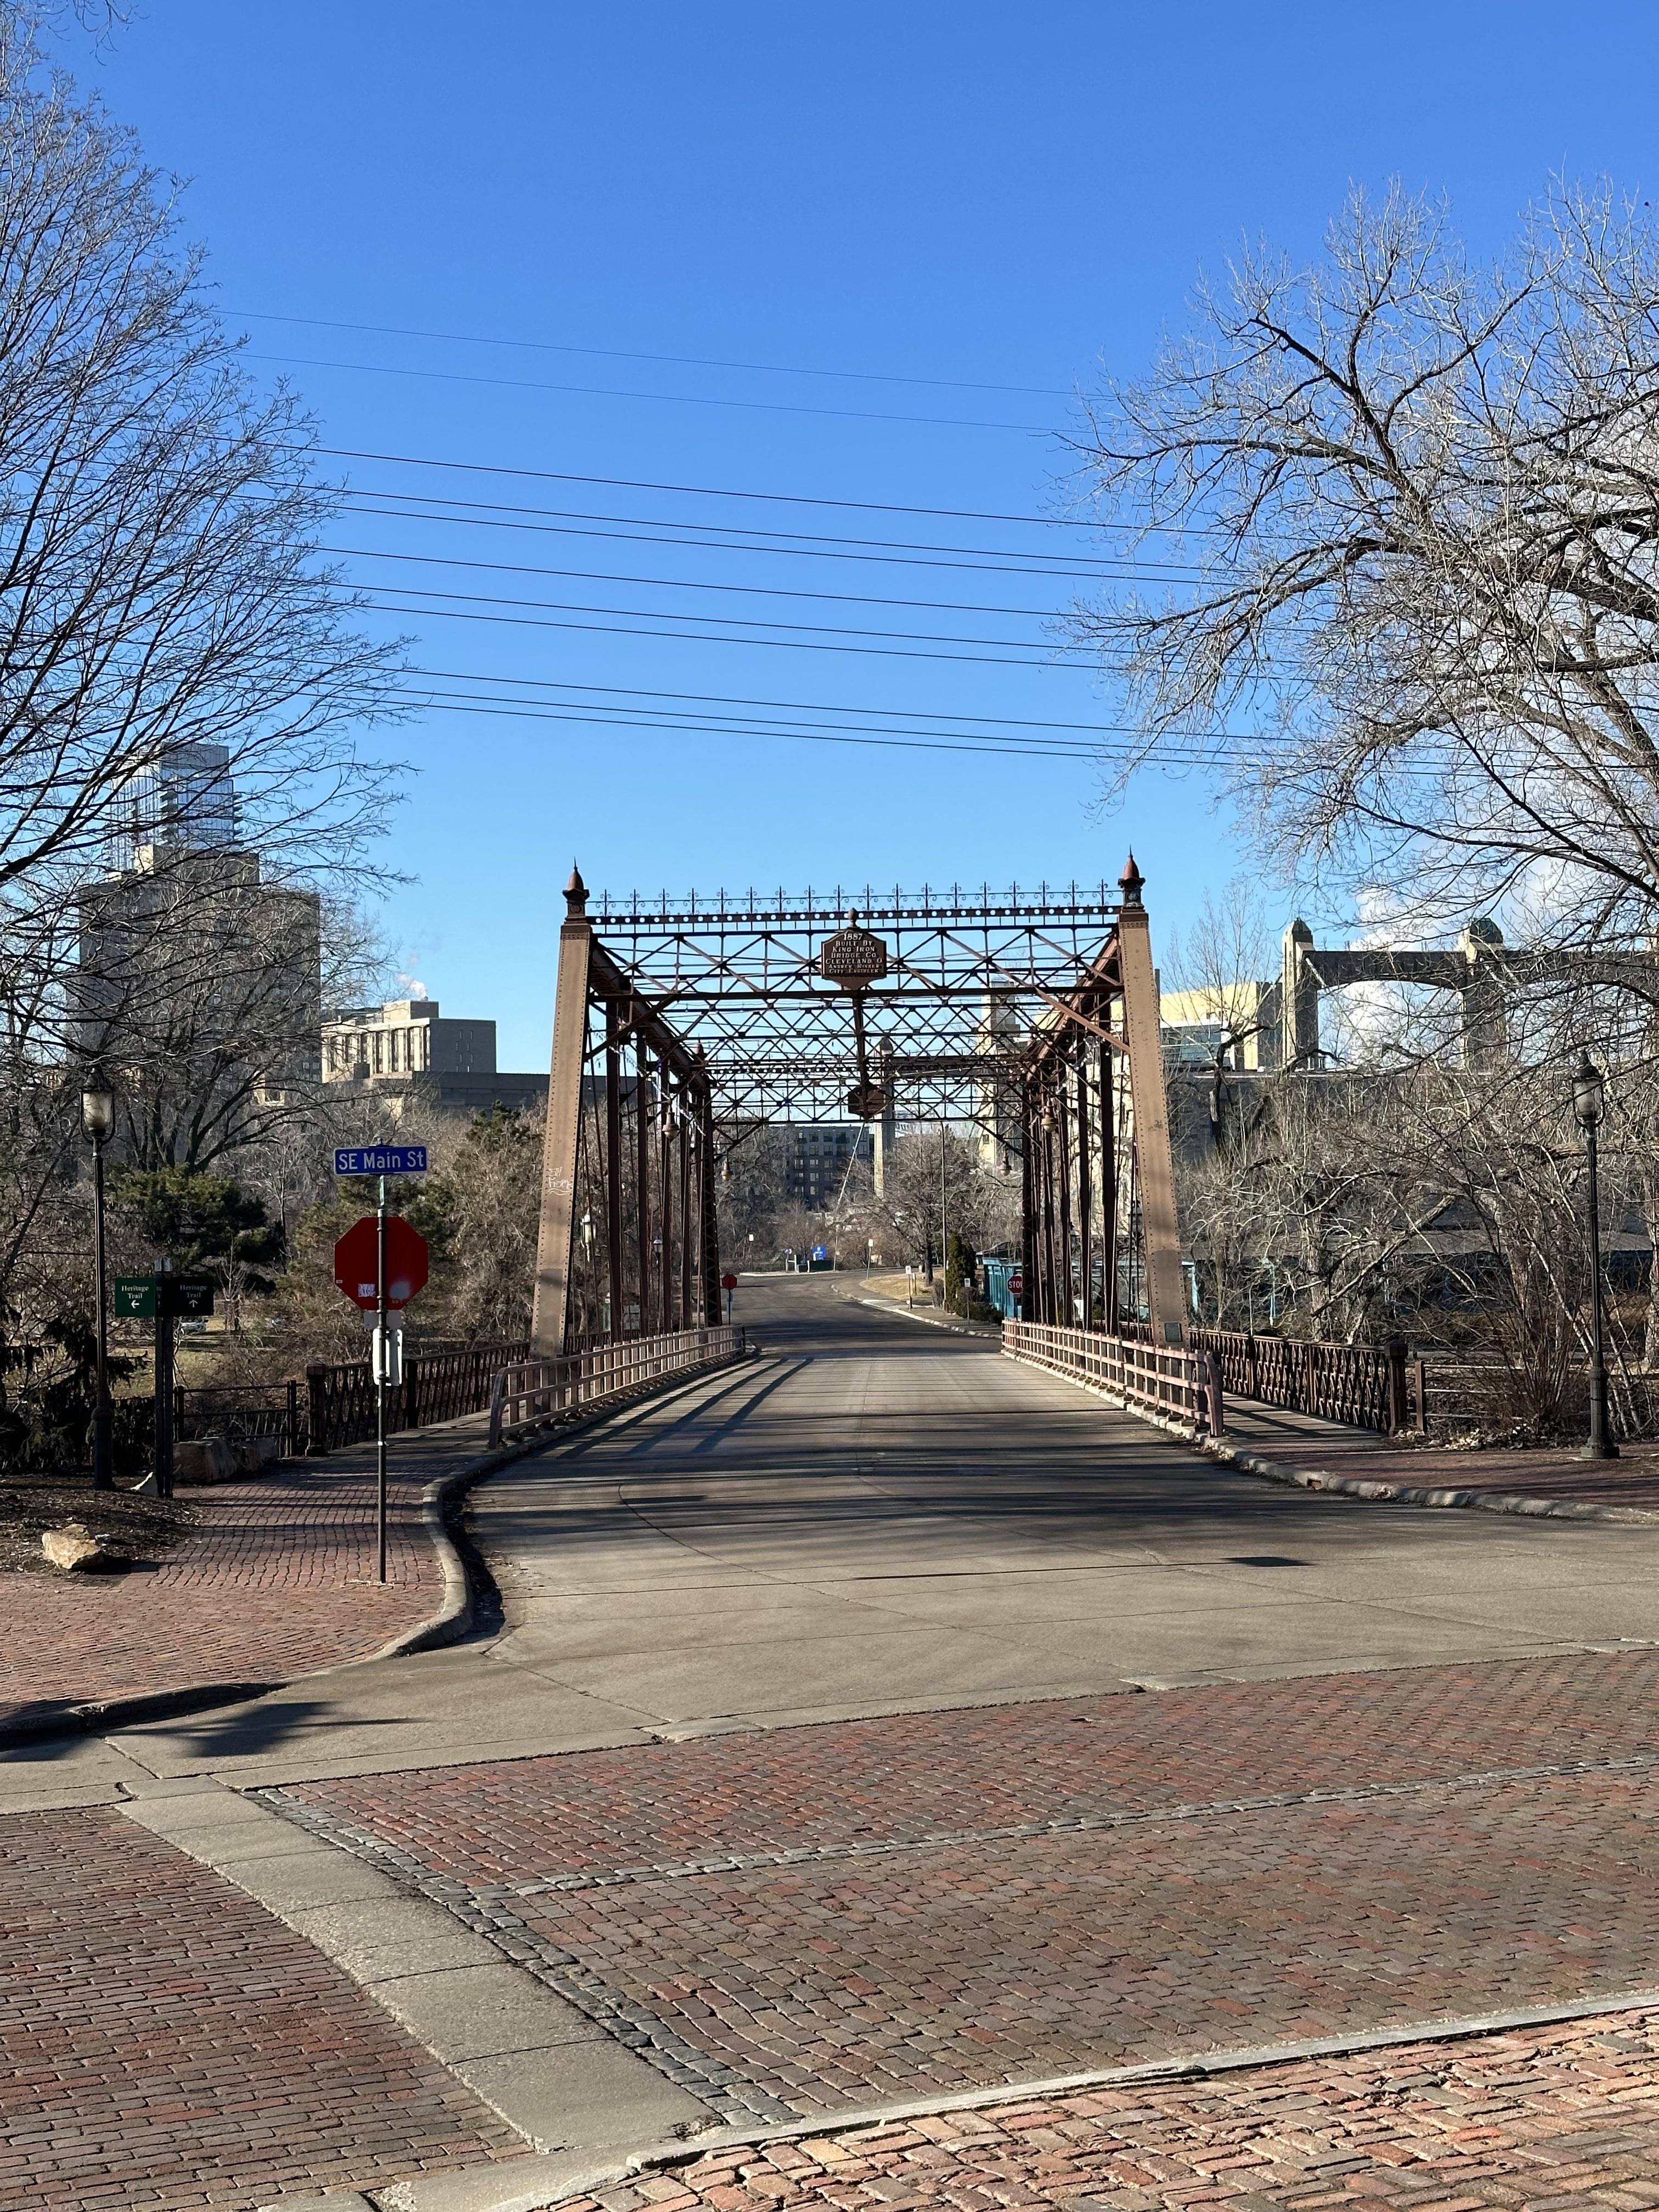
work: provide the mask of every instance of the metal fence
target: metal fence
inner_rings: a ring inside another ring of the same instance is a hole
[[[1032,1364],[1110,1393],[1128,1405],[1157,1413],[1194,1431],[1212,1427],[1219,1410],[1212,1405],[1203,1360],[1192,1351],[1162,1347],[1103,1333],[1006,1319],[1003,1325],[1002,1346],[1005,1355]]]
[[[1224,1389],[1263,1404],[1298,1411],[1344,1425],[1394,1434],[1424,1423],[1425,1390],[1422,1362],[1408,1360],[1402,1339],[1381,1346],[1300,1340],[1200,1328],[1188,1331],[1188,1340],[1194,1349],[1218,1357]]]
[[[522,1341],[473,1346],[459,1352],[405,1357],[403,1382],[387,1391],[386,1421],[388,1434],[482,1412],[489,1406],[495,1375],[527,1353],[528,1343]],[[332,1365],[314,1363],[306,1368],[304,1451],[309,1456],[320,1456],[344,1446],[372,1439],[376,1433],[376,1392],[368,1360]]]
[[[184,1441],[212,1436],[237,1445],[263,1437],[276,1437],[283,1457],[296,1456],[303,1452],[306,1435],[304,1389],[298,1381],[292,1379],[269,1384],[223,1385],[193,1388],[174,1386],[174,1438]]]
[[[725,1364],[744,1355],[746,1334],[741,1327],[714,1325],[651,1336],[606,1340],[568,1356],[508,1364],[495,1376],[489,1401],[491,1446],[498,1445],[507,1431],[551,1419],[578,1407],[626,1393],[645,1382],[672,1375]]]

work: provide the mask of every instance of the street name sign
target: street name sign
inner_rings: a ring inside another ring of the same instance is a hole
[[[374,1146],[335,1149],[333,1173],[342,1176],[373,1176],[395,1175],[422,1174],[428,1171],[428,1148],[424,1146]]]
[[[365,1311],[378,1307],[379,1226],[377,1215],[363,1216],[336,1242],[334,1249],[335,1280],[342,1292]],[[428,1249],[425,1240],[401,1217],[388,1214],[385,1221],[386,1263],[386,1303],[389,1310],[398,1310],[426,1286],[428,1272]]]

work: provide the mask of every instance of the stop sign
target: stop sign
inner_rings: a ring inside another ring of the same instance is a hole
[[[378,1305],[378,1218],[364,1215],[337,1241],[334,1249],[335,1280],[344,1295],[366,1310],[374,1310]],[[428,1272],[428,1250],[425,1240],[403,1218],[390,1214],[386,1218],[386,1304],[389,1308],[401,1308],[426,1285]]]
[[[738,1279],[736,1274],[728,1273],[720,1277],[721,1288],[727,1292],[734,1291],[738,1285]]]
[[[1016,1297],[1022,1297],[1024,1290],[1023,1272],[1015,1271],[1009,1275],[1007,1285],[1010,1293]]]

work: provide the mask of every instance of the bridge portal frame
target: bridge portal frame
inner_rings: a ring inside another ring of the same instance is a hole
[[[572,871],[561,934],[532,1333],[535,1357],[557,1357],[594,1340],[719,1321],[720,1267],[713,1183],[719,1155],[769,1121],[847,1121],[849,1079],[866,1080],[859,1017],[872,1021],[881,1099],[879,1160],[901,1120],[975,1124],[1006,1159],[1010,1135],[1018,1131],[1027,1318],[1182,1340],[1182,1280],[1158,992],[1141,877],[1131,855],[1115,900],[1089,892],[902,892],[799,898],[601,902],[596,915],[579,871]],[[890,967],[857,1008],[817,974],[821,945],[854,915],[890,945]],[[1103,1259],[1104,1310],[1095,1316],[1091,1286],[1096,1251]]]

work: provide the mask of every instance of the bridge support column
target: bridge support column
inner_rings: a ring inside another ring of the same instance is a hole
[[[1149,919],[1141,897],[1143,881],[1131,855],[1120,886],[1123,895],[1119,920],[1120,970],[1129,1070],[1150,1321],[1154,1344],[1181,1343],[1183,1333],[1182,1285],[1168,1109],[1162,1054],[1161,1012],[1151,951]]]
[[[592,933],[586,914],[586,889],[574,868],[566,886],[567,915],[561,930],[550,1087],[545,1133],[531,1352],[537,1358],[561,1357],[568,1348],[576,1180]]]
[[[1287,1070],[1309,1070],[1319,1066],[1319,1015],[1320,979],[1304,957],[1313,949],[1313,932],[1299,916],[1290,924],[1284,933],[1280,1008],[1281,1031],[1280,1065]]]

